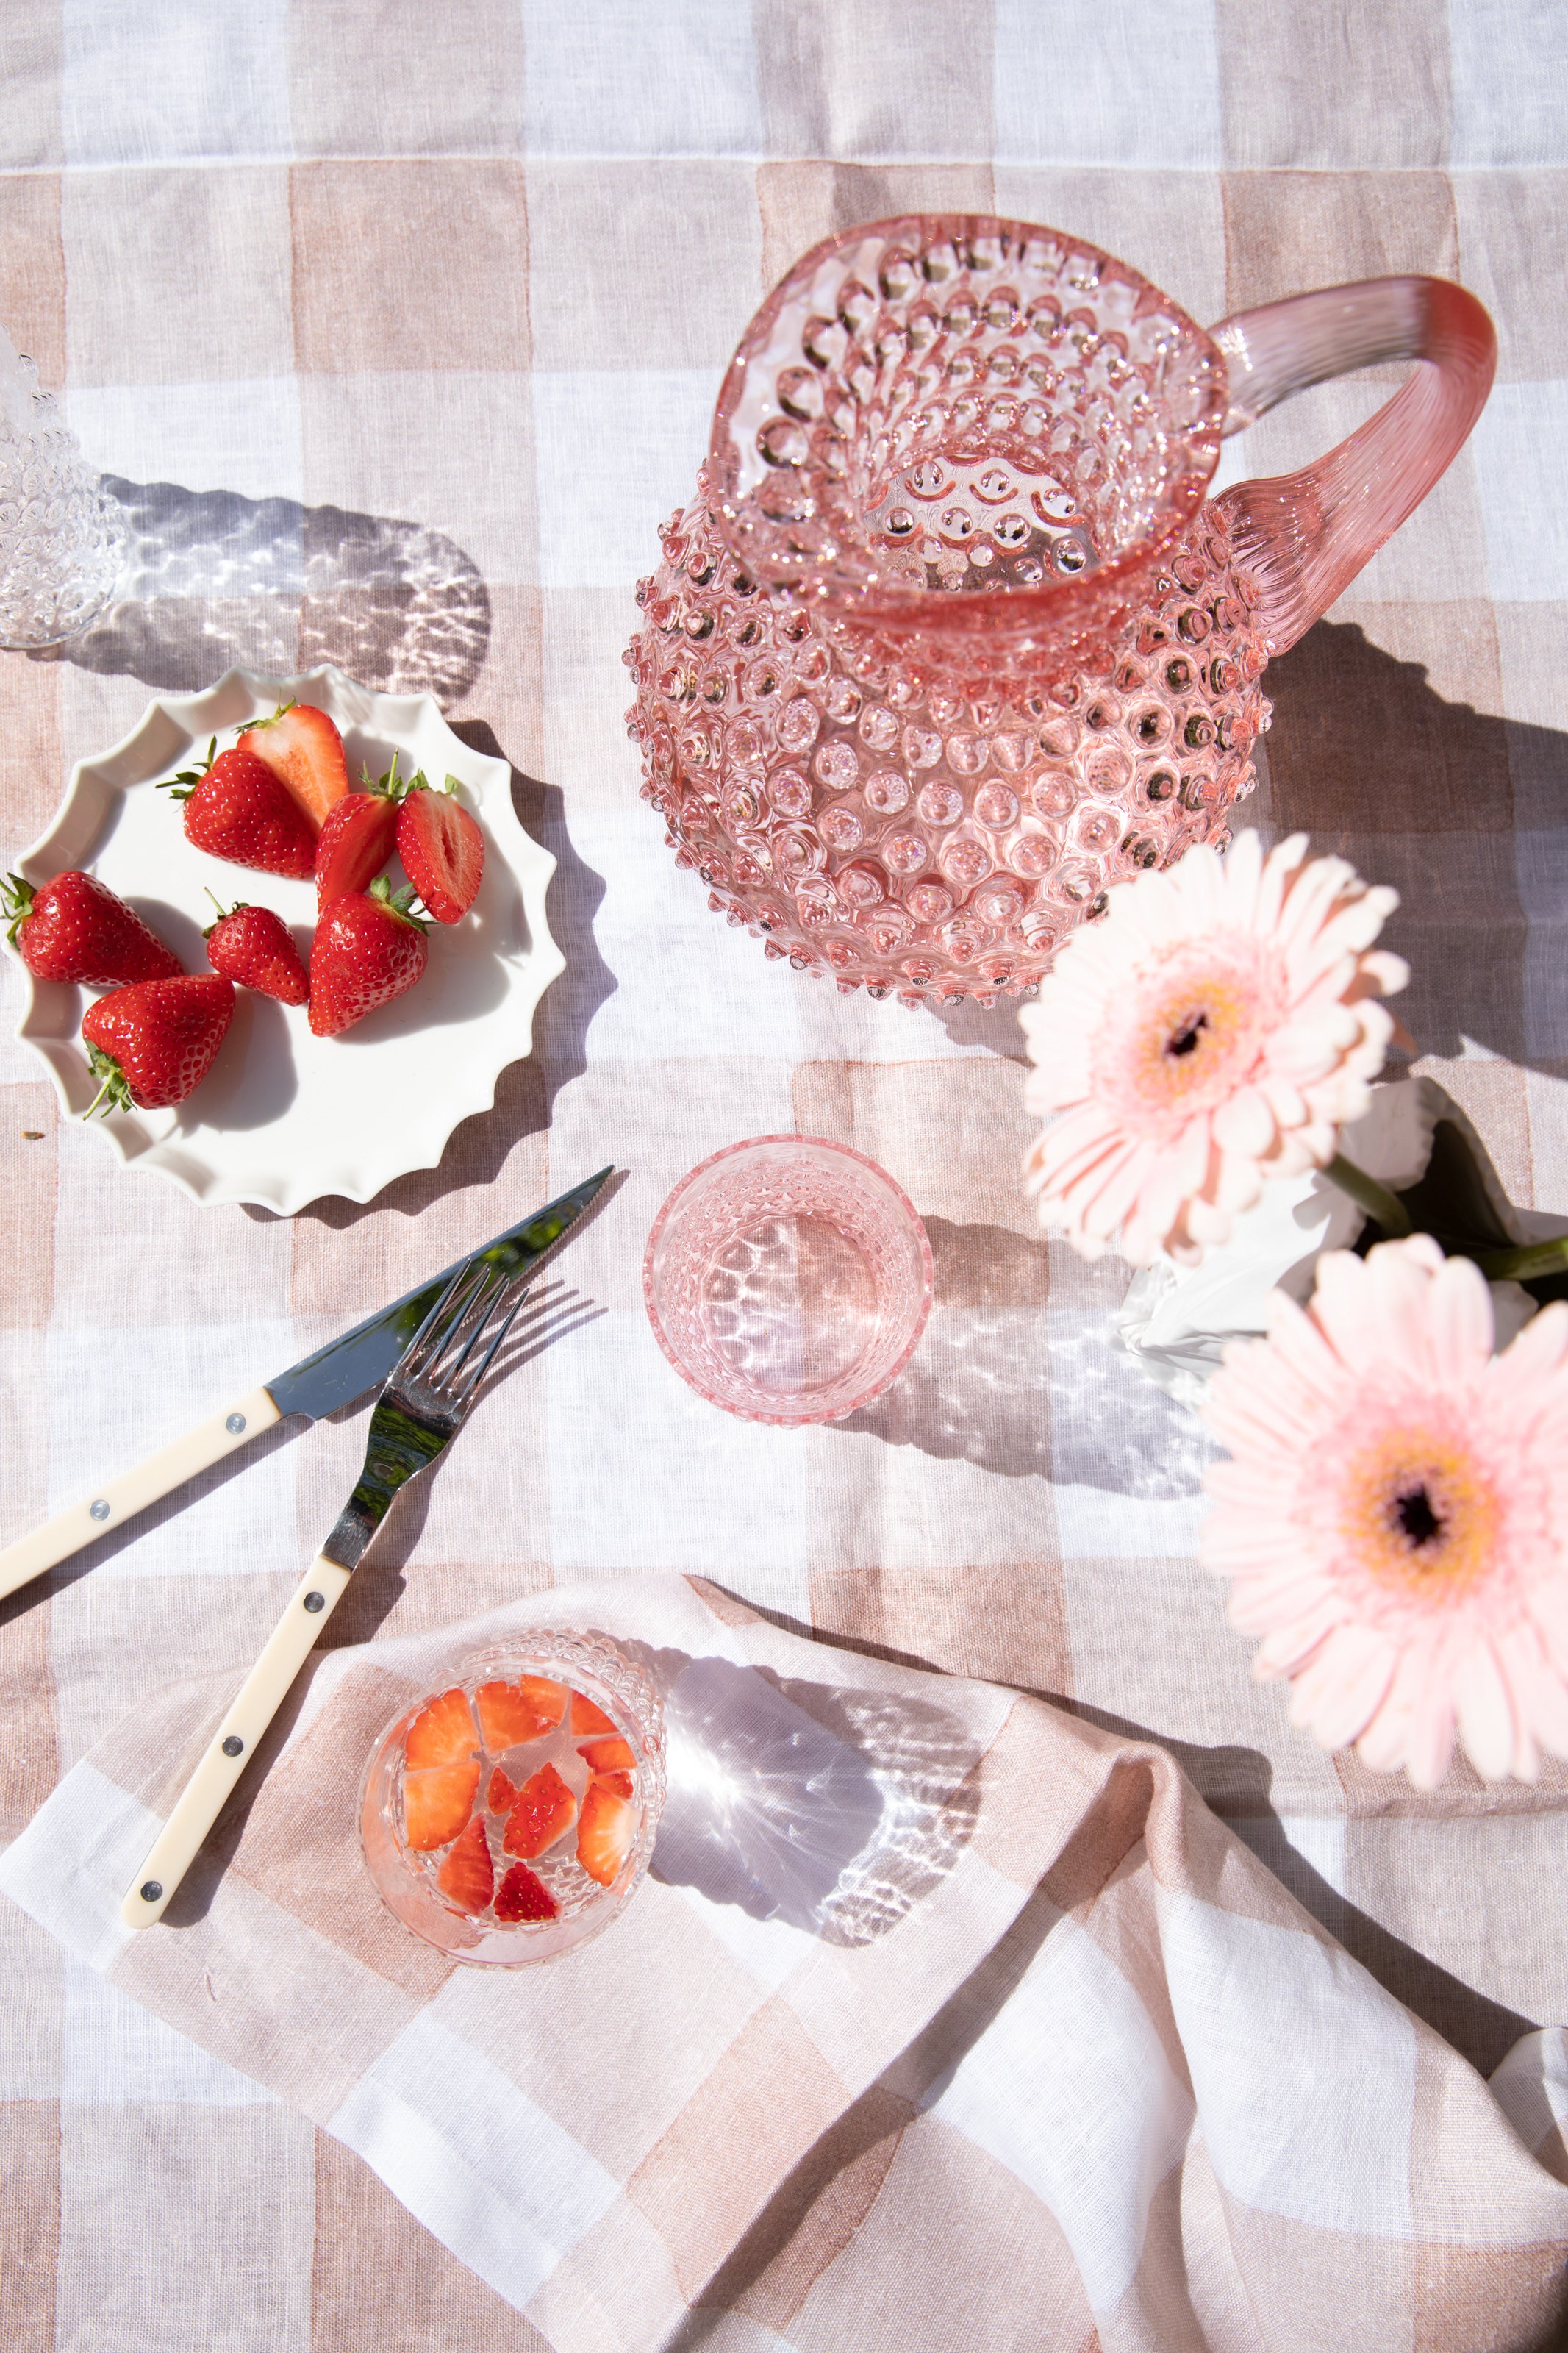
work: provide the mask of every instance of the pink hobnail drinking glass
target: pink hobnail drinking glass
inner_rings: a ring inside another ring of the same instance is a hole
[[[826,240],[795,264],[749,326],[726,375],[695,500],[661,532],[663,562],[637,591],[644,618],[628,651],[645,784],[678,857],[710,886],[710,905],[801,970],[908,1001],[1033,993],[1063,938],[1102,909],[1108,886],[1205,840],[1225,846],[1232,805],[1254,787],[1253,748],[1270,714],[1258,682],[1429,491],[1468,436],[1492,381],[1496,337],[1475,298],[1446,280],[1395,277],[1299,295],[1203,329],[1136,270],[1075,236],[993,216],[927,215],[876,222]],[[1420,362],[1408,383],[1340,447],[1297,474],[1241,483],[1205,505],[1222,439],[1308,384],[1397,359]]]
[[[603,1635],[542,1628],[457,1660],[441,1683],[393,1718],[373,1746],[360,1792],[360,1837],[365,1866],[386,1907],[414,1934],[458,1961],[515,1968],[556,1957],[600,1933],[620,1915],[647,1873],[666,1790],[663,1706],[642,1662]],[[416,1844],[408,1808],[405,1754],[411,1730],[432,1706],[453,1700],[470,1712],[458,1806],[438,1843]],[[546,1767],[564,1789],[560,1832],[527,1856],[510,1836],[510,1806]],[[552,1722],[552,1710],[504,1705],[506,1692],[556,1692],[563,1703]],[[580,1861],[584,1828],[597,1832],[594,1872]],[[486,1712],[479,1694],[500,1689],[503,1705]],[[483,1854],[464,1852],[477,1838]]]
[[[837,1420],[881,1394],[907,1363],[925,1326],[931,1301],[932,1260],[925,1231],[909,1198],[884,1170],[854,1149],[823,1139],[773,1134],[730,1146],[692,1169],[666,1201],[650,1233],[644,1266],[644,1297],[656,1335],[668,1360],[700,1396],[742,1418],[785,1427]]]

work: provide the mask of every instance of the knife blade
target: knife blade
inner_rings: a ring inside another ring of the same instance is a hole
[[[584,1211],[614,1172],[612,1164],[503,1232],[216,1414],[142,1462],[96,1486],[89,1494],[0,1551],[0,1599],[216,1463],[232,1454],[292,1413],[314,1421],[354,1401],[384,1381],[453,1274],[478,1257],[510,1273],[540,1262]]]

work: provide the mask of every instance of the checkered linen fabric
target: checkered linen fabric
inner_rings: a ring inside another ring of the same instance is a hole
[[[907,1013],[782,972],[710,917],[638,799],[619,657],[660,521],[689,494],[723,364],[766,286],[817,237],[907,207],[992,209],[1072,227],[1126,256],[1203,320],[1310,285],[1415,269],[1470,284],[1498,320],[1500,381],[1472,440],[1428,501],[1266,683],[1276,708],[1255,821],[1307,830],[1404,894],[1391,936],[1415,968],[1403,1014],[1521,1206],[1568,1212],[1568,482],[1564,296],[1568,18],[1541,0],[1243,8],[1237,0],[690,0],[476,1],[456,13],[392,0],[43,1],[10,17],[0,99],[0,313],[133,512],[136,596],[63,658],[0,659],[0,803],[8,857],[43,830],[73,761],[120,738],[153,692],[329,655],[371,685],[430,686],[473,742],[510,756],[524,818],[561,860],[550,918],[570,960],[491,1113],[368,1208],[203,1211],[66,1127],[31,1056],[1,1046],[6,1538],[613,1155],[631,1180],[562,1263],[561,1281],[599,1310],[509,1380],[352,1589],[330,1632],[344,1660],[561,1594],[607,1625],[690,1576],[768,1613],[731,1639],[778,1672],[838,1687],[916,1667],[1061,1701],[1079,1725],[1018,1701],[1034,1762],[983,1795],[1016,1916],[930,1926],[970,1968],[886,2056],[875,2000],[861,2052],[833,2046],[764,2152],[788,2053],[721,2074],[651,2219],[630,2192],[645,2055],[607,2071],[624,2129],[531,2078],[529,2094],[606,2179],[647,2304],[614,2306],[625,2344],[834,2348],[1524,2345],[1545,2338],[1563,2271],[1563,2037],[1568,2001],[1563,1889],[1568,1775],[1490,1792],[1460,1767],[1431,1799],[1320,1754],[1291,1728],[1192,1560],[1205,1443],[1105,1343],[1126,1272],[1046,1244],[1023,1198],[1022,1039],[1008,1012]],[[289,1989],[273,1984],[235,2042],[82,1958],[87,1861],[56,1938],[17,1904],[0,1905],[1,2343],[82,2353],[418,2353],[577,2343],[617,2261],[521,2293],[439,2205],[296,2090],[267,2033]],[[176,1683],[207,1704],[247,1667],[358,1467],[363,1416],[265,1442],[0,1609],[0,1826],[18,1893],[101,1851],[41,1803],[132,1767]],[[901,1382],[846,1426],[778,1434],[703,1408],[658,1355],[637,1283],[642,1238],[675,1178],[723,1143],[788,1127],[844,1138],[886,1164],[927,1219],[937,1307]],[[1305,462],[1385,398],[1391,370],[1317,388],[1226,447],[1223,480]],[[1076,1823],[1110,1822],[1109,1879],[1074,1877]],[[629,1919],[689,1918],[702,1899],[650,1885]],[[702,1936],[749,1935],[743,1915],[712,1905]],[[581,1957],[619,1992],[613,1937]]]

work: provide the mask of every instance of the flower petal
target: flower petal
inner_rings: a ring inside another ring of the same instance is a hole
[[[1455,1674],[1453,1688],[1460,1739],[1481,1778],[1495,1782],[1508,1777],[1515,1748],[1516,1725],[1508,1689],[1490,1641],[1480,1641],[1467,1648]]]

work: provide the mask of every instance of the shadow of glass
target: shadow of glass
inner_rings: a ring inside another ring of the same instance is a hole
[[[665,1691],[668,1788],[651,1869],[666,1884],[692,1886],[714,1903],[736,1906],[759,1921],[778,1921],[838,1947],[864,1946],[888,1932],[952,1868],[973,1832],[978,1801],[965,1782],[974,1757],[955,1720],[927,1702],[785,1681],[712,1657],[686,1662]]]
[[[989,1009],[968,998],[951,1003],[928,998],[921,1000],[922,1008],[939,1019],[953,1044],[963,1049],[977,1049],[1027,1064],[1028,1050],[1019,1018],[1022,1000],[1004,997]]]
[[[933,1257],[933,1306],[926,1332],[910,1365],[883,1396],[831,1428],[870,1434],[891,1445],[910,1445],[936,1458],[963,1460],[1006,1478],[1035,1476],[1153,1499],[1184,1498],[1199,1492],[1202,1470],[1215,1451],[1192,1417],[1150,1383],[1111,1345],[1108,1314],[1131,1274],[1118,1261],[1111,1271],[1117,1295],[1084,1307],[1080,1321],[1050,1307],[1049,1244],[988,1225],[962,1226],[934,1216],[924,1220]]]
[[[232,666],[287,676],[326,659],[367,687],[395,693],[430,692],[444,708],[469,693],[488,656],[491,620],[489,591],[472,559],[446,534],[416,523],[278,498],[256,501],[227,491],[195,491],[173,483],[142,484],[105,477],[126,518],[130,543],[120,595],[100,621],[79,638],[33,656],[102,673],[132,675],[156,691],[199,691]]]

